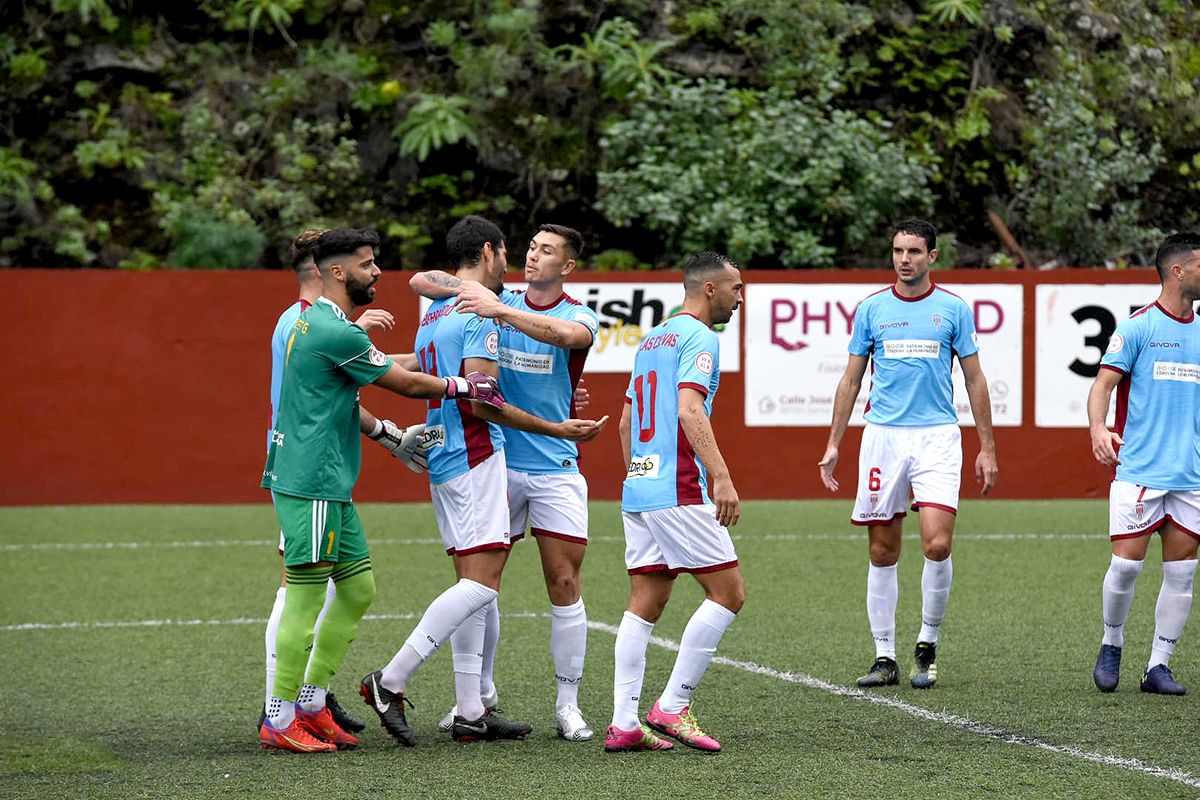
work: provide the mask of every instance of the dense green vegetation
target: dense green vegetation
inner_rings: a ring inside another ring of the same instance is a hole
[[[1188,0],[679,0],[675,2],[535,2],[531,0],[206,0],[196,3],[155,3],[142,0],[27,0],[5,15],[0,43],[0,265],[175,266],[278,266],[291,236],[304,226],[341,224],[372,225],[385,235],[387,264],[408,267],[437,265],[445,228],[463,212],[489,214],[520,243],[534,222],[556,220],[585,230],[593,268],[614,269],[670,263],[691,247],[721,248],[749,266],[849,266],[879,263],[888,224],[902,214],[928,214],[948,235],[942,250],[959,264],[1011,266],[1021,255],[1004,247],[987,215],[1003,220],[1036,264],[1138,263],[1161,232],[1200,225],[1200,24]]]

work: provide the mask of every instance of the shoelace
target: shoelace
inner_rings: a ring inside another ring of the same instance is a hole
[[[689,736],[700,735],[705,735],[699,726],[689,708],[682,711],[679,715],[681,733]]]

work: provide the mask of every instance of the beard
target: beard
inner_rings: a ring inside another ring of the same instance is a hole
[[[370,304],[373,300],[375,292],[374,285],[375,281],[360,283],[353,278],[347,275],[345,284],[348,297],[355,306],[364,306]]]

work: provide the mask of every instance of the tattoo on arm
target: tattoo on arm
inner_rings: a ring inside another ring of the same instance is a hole
[[[435,271],[428,274],[428,279],[433,285],[449,289],[459,288],[462,284],[461,279],[451,275]]]

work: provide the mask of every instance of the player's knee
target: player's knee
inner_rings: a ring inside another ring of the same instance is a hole
[[[899,548],[887,542],[875,541],[870,543],[869,554],[871,563],[880,567],[887,567],[895,565],[898,561],[899,557]]]
[[[376,586],[373,575],[373,571],[369,570],[337,583],[337,596],[343,600],[346,604],[358,611],[364,611],[371,605],[376,595]]]
[[[943,561],[951,555],[951,541],[947,538],[932,540],[924,544],[924,554],[926,558],[932,561]]]
[[[553,604],[561,606],[570,605],[578,601],[580,594],[578,575],[570,570],[562,570],[546,576],[546,583],[548,595]]]
[[[717,601],[721,605],[735,614],[739,613],[745,604],[746,594],[744,585],[740,585],[729,593],[727,597]]]

